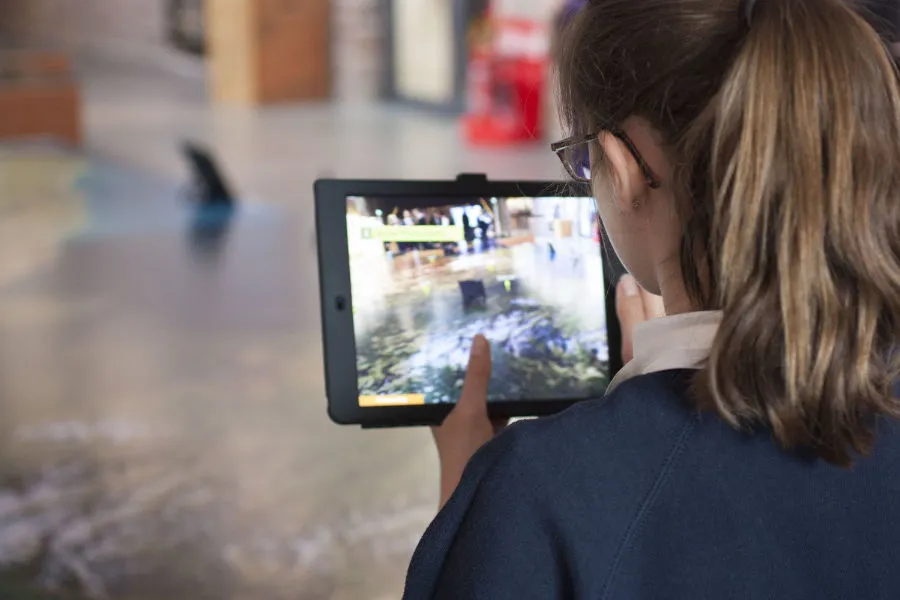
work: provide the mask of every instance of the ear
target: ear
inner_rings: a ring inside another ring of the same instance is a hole
[[[598,141],[604,153],[609,166],[609,171],[615,186],[615,202],[623,212],[630,213],[634,211],[635,202],[645,194],[646,184],[639,165],[625,144],[615,136],[607,132],[601,132],[598,137]]]

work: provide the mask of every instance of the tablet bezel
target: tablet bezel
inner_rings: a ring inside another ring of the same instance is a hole
[[[358,383],[346,217],[347,198],[353,196],[539,197],[543,196],[590,197],[590,191],[583,186],[561,182],[535,181],[490,181],[479,175],[461,175],[457,180],[443,181],[351,180],[324,179],[316,181],[314,185],[324,364],[328,414],[335,423],[368,427],[393,427],[440,424],[452,408],[453,404],[377,407],[360,407],[358,401]],[[610,276],[620,269],[613,253],[606,251],[604,243],[604,275],[608,289],[606,300],[610,377],[622,367],[618,349],[621,344],[621,334],[615,308],[615,283]],[[497,418],[552,415],[587,398],[568,400],[549,400],[505,401],[489,403],[489,413]]]

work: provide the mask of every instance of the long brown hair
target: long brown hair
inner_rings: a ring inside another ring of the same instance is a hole
[[[784,447],[810,449],[829,462],[845,466],[872,449],[878,417],[900,415],[900,406],[890,391],[900,372],[900,355],[895,350],[900,332],[900,90],[897,73],[888,50],[858,6],[843,0],[757,0],[751,14],[739,0],[591,0],[569,27],[558,50],[560,96],[563,118],[574,133],[586,133],[639,115],[660,131],[675,161],[680,214],[684,231],[679,259],[686,288],[697,309],[722,309],[723,318],[706,366],[695,376],[693,392],[700,408],[713,408],[734,427],[769,426]]]

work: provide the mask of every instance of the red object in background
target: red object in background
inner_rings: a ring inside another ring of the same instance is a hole
[[[542,108],[548,59],[546,53],[546,30],[535,22],[517,19],[492,20],[492,29],[495,33],[491,42],[470,52],[467,77],[469,107],[463,121],[465,136],[470,143],[481,145],[500,145],[541,139],[542,133]]]

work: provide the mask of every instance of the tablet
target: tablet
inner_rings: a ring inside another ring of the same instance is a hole
[[[379,427],[440,424],[460,394],[472,338],[482,333],[491,344],[493,368],[488,400],[492,417],[540,416],[557,412],[579,401],[602,396],[620,364],[620,335],[615,314],[611,254],[603,253],[595,203],[588,190],[557,182],[502,182],[471,175],[452,181],[377,181],[321,180],[314,183],[328,414],[335,423]]]

